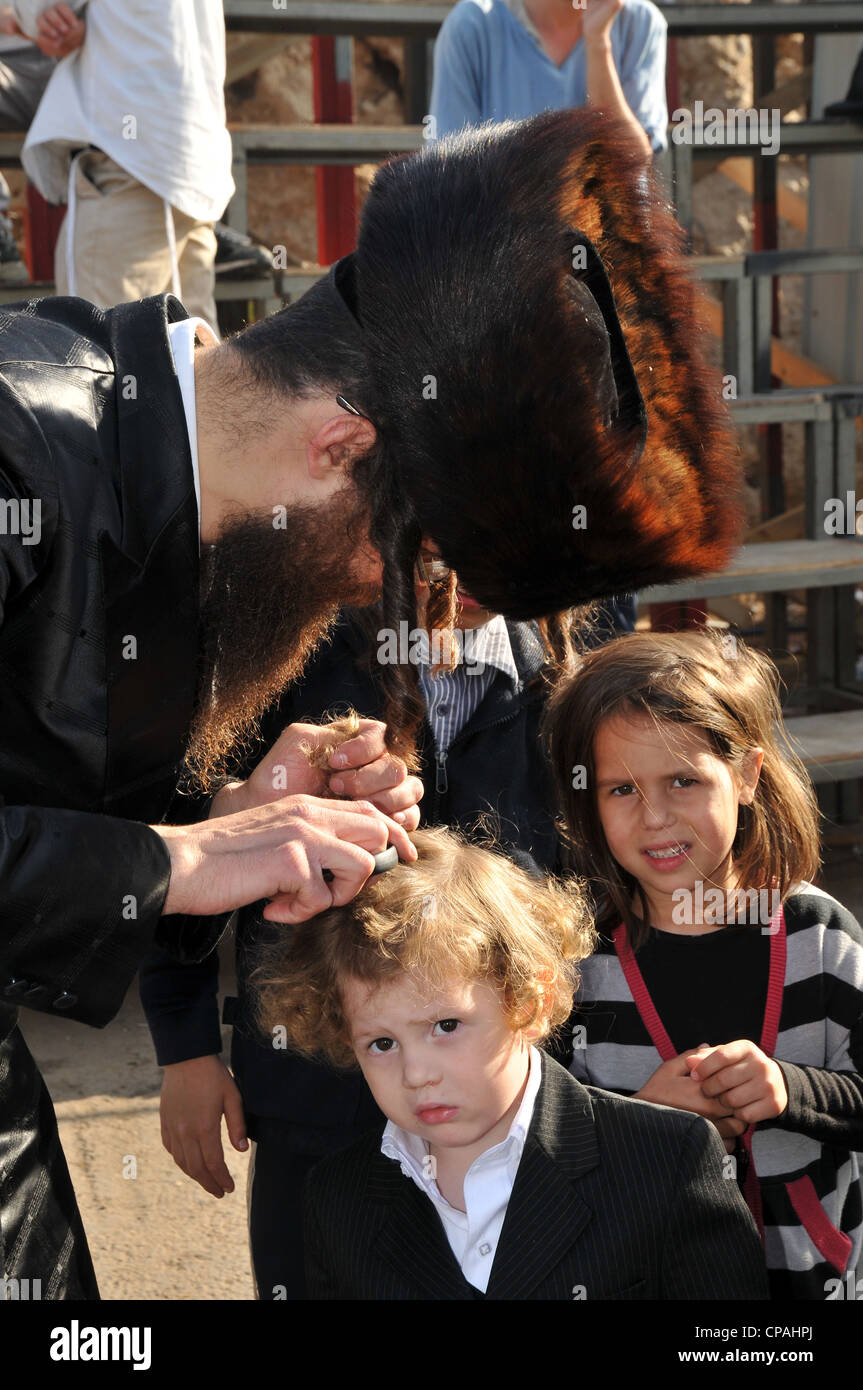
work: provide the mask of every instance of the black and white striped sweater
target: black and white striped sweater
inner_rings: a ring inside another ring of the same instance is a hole
[[[837,1279],[863,1272],[863,1197],[858,1150],[863,1150],[863,981],[863,931],[853,916],[828,894],[809,884],[800,884],[783,903],[784,933],[774,949],[784,952],[784,967],[766,990],[779,1024],[773,1054],[783,1070],[789,1099],[785,1112],[776,1120],[756,1125],[750,1149],[760,1185],[766,1257],[774,1296],[818,1300],[836,1296]],[[573,1019],[573,1074],[584,1083],[630,1095],[641,1089],[663,1060],[649,1032],[643,998],[640,1012],[611,938],[603,937],[595,954],[584,963]],[[684,986],[696,990],[711,989],[709,975]],[[731,1037],[711,1036],[711,1045],[732,1041]],[[704,1036],[678,1045],[694,1048]],[[645,967],[644,983],[650,991],[651,979]]]

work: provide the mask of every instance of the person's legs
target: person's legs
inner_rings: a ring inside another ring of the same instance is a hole
[[[48,58],[35,48],[5,51],[0,58],[0,130],[27,131],[55,65],[54,60]],[[0,283],[15,284],[27,282],[28,275],[19,255],[8,213],[10,202],[10,188],[0,173]]]
[[[5,1279],[6,1296],[48,1300],[99,1299],[99,1293],[90,1253],[61,1145],[53,1106],[45,1084],[18,1028],[14,1026],[15,1012],[0,1006],[0,1191],[0,1277]]]
[[[200,316],[218,333],[216,302],[214,297],[216,238],[211,224],[197,221],[173,209],[180,284],[180,298],[191,316]]]
[[[305,1278],[303,1239],[303,1203],[305,1180],[312,1168],[325,1156],[349,1146],[362,1136],[364,1130],[348,1128],[317,1129],[273,1120],[258,1120],[253,1125],[256,1143],[253,1170],[250,1178],[249,1229],[253,1268],[259,1299],[263,1301],[303,1300],[307,1298]]]
[[[99,150],[86,150],[78,158],[75,174],[75,203],[62,224],[55,251],[55,275],[58,294],[76,294],[103,308],[171,290],[171,265],[164,202]],[[72,227],[71,281],[66,253]]]
[[[0,129],[27,131],[55,66],[54,60],[45,56],[34,46],[32,50],[26,49],[5,51],[0,58]]]

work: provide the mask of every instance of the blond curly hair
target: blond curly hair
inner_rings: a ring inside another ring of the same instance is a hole
[[[515,1031],[538,1023],[543,1037],[567,1021],[578,976],[576,965],[594,950],[595,932],[582,882],[537,878],[494,849],[469,842],[449,829],[417,830],[413,837],[420,858],[372,878],[349,904],[330,909],[289,932],[281,930],[277,941],[267,947],[253,978],[258,1026],[271,1036],[278,1029],[291,1048],[306,1055],[321,1056],[340,1068],[357,1065],[342,1004],[342,985],[350,977],[376,987],[406,972],[436,993],[453,981],[479,981],[498,989],[506,1016]]]

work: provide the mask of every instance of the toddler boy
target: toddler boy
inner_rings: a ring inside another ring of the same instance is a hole
[[[421,857],[370,880],[359,896],[284,935],[258,973],[261,1023],[267,1031],[284,1026],[291,1046],[339,1065],[358,1064],[388,1122],[383,1130],[315,1166],[307,1185],[307,1273],[310,1297],[320,1299],[766,1299],[767,1285],[761,1244],[714,1127],[703,1118],[585,1087],[536,1046],[569,1016],[578,962],[593,949],[593,928],[579,884],[536,879],[501,855],[465,842],[446,830],[424,830],[413,836]]]

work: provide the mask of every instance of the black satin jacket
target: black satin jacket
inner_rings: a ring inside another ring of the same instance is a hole
[[[174,789],[193,710],[198,636],[198,521],[187,429],[166,326],[188,316],[177,299],[161,296],[101,312],[83,300],[60,297],[3,308],[0,319],[0,1038],[20,1005],[103,1026],[115,1015],[142,956],[156,936],[170,948],[172,918],[159,918],[170,880],[170,859],[161,838],[148,826],[164,820]]]

